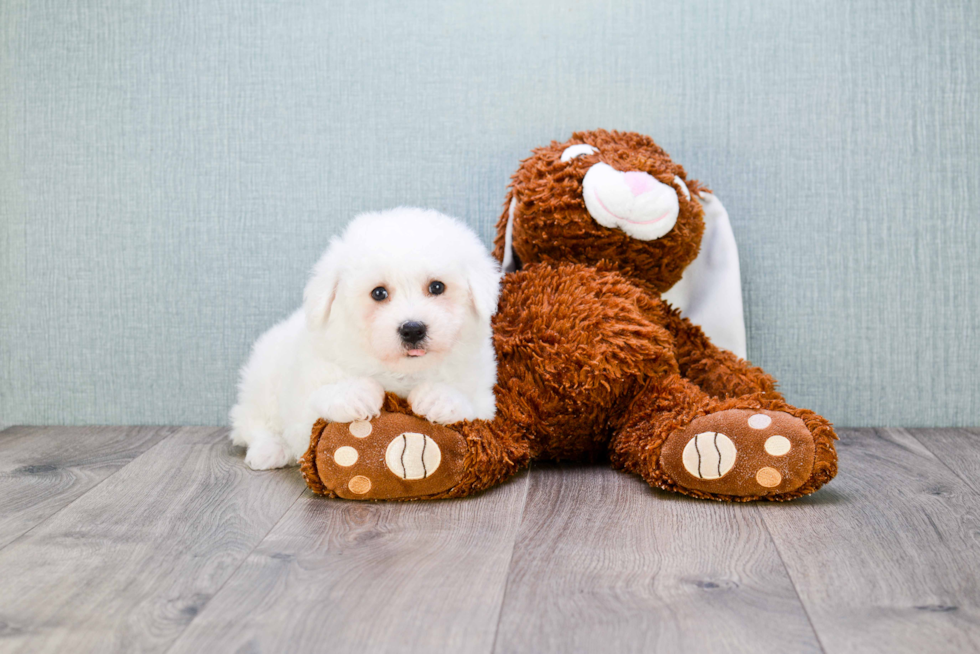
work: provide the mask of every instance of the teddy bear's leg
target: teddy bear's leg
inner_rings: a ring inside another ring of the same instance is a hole
[[[389,395],[382,414],[373,420],[348,423],[330,423],[320,420],[313,427],[310,446],[301,461],[301,469],[308,486],[319,494],[350,499],[388,500],[429,499],[467,495],[501,482],[528,464],[528,445],[520,430],[501,414],[492,421],[464,422],[449,426],[435,424],[411,414],[405,401]]]
[[[676,375],[653,381],[635,400],[611,444],[611,458],[615,466],[640,475],[652,485],[697,497],[733,501],[746,501],[758,499],[787,500],[816,491],[836,474],[835,435],[829,422],[811,411],[790,406],[780,399],[758,394],[722,400],[711,397],[688,380]]]
[[[681,316],[677,310],[664,303],[661,305],[663,325],[674,335],[675,356],[682,375],[710,395],[719,398],[729,398],[759,393],[774,399],[782,399],[782,395],[776,390],[776,381],[760,368],[713,344],[700,328]]]

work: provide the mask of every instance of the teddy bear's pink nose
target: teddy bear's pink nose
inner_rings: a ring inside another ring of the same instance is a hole
[[[653,240],[661,237],[672,229],[679,215],[679,202],[677,192],[673,187],[644,172],[636,171],[622,172],[604,163],[600,162],[591,166],[582,181],[582,195],[589,213],[601,226],[621,229],[632,237],[642,240]]]
[[[648,173],[632,171],[624,173],[624,181],[630,189],[634,197],[639,196],[646,192],[656,187],[656,180]]]

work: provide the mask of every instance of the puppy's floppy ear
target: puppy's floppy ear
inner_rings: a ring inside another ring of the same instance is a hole
[[[485,252],[481,252],[478,256],[471,257],[466,268],[466,276],[472,303],[477,314],[482,320],[488,321],[496,311],[500,290],[501,273],[499,263]]]
[[[339,239],[334,237],[327,250],[316,264],[311,277],[304,290],[304,300],[303,304],[307,327],[311,330],[322,328],[326,323],[336,294],[339,281],[342,258],[342,247]]]

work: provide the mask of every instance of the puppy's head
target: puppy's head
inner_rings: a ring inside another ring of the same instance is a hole
[[[382,212],[360,214],[339,237],[335,237],[317,265],[303,295],[308,330],[321,337],[340,341],[333,346],[355,348],[393,372],[414,372],[436,364],[463,340],[488,337],[490,318],[496,310],[500,278],[499,267],[474,233],[460,222],[433,210],[398,208]]]

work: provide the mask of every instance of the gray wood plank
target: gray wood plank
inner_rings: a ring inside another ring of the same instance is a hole
[[[841,430],[839,477],[819,493],[795,502],[760,509],[827,653],[880,651],[895,652],[960,652],[980,650],[980,497],[905,430],[892,429]]]
[[[173,648],[171,653],[213,651],[280,652],[490,652],[512,551],[527,488],[526,473],[481,495],[461,500],[406,503],[363,503],[304,496],[256,549],[232,579],[192,623]]]
[[[980,492],[980,429],[944,428],[942,429],[917,429],[909,431],[919,442],[935,455],[961,479],[975,491]]]
[[[0,548],[50,517],[177,429],[173,427],[14,427],[0,432]]]
[[[0,574],[4,592],[0,593],[0,647],[4,651],[47,652],[164,652],[306,488],[295,469],[258,473],[247,469],[239,452],[231,448],[225,429],[183,427],[43,523],[0,551]]]
[[[650,489],[641,479],[600,467],[557,467],[535,471],[510,574],[496,642],[495,652],[753,652],[815,652],[821,649],[756,507],[699,501]]]

